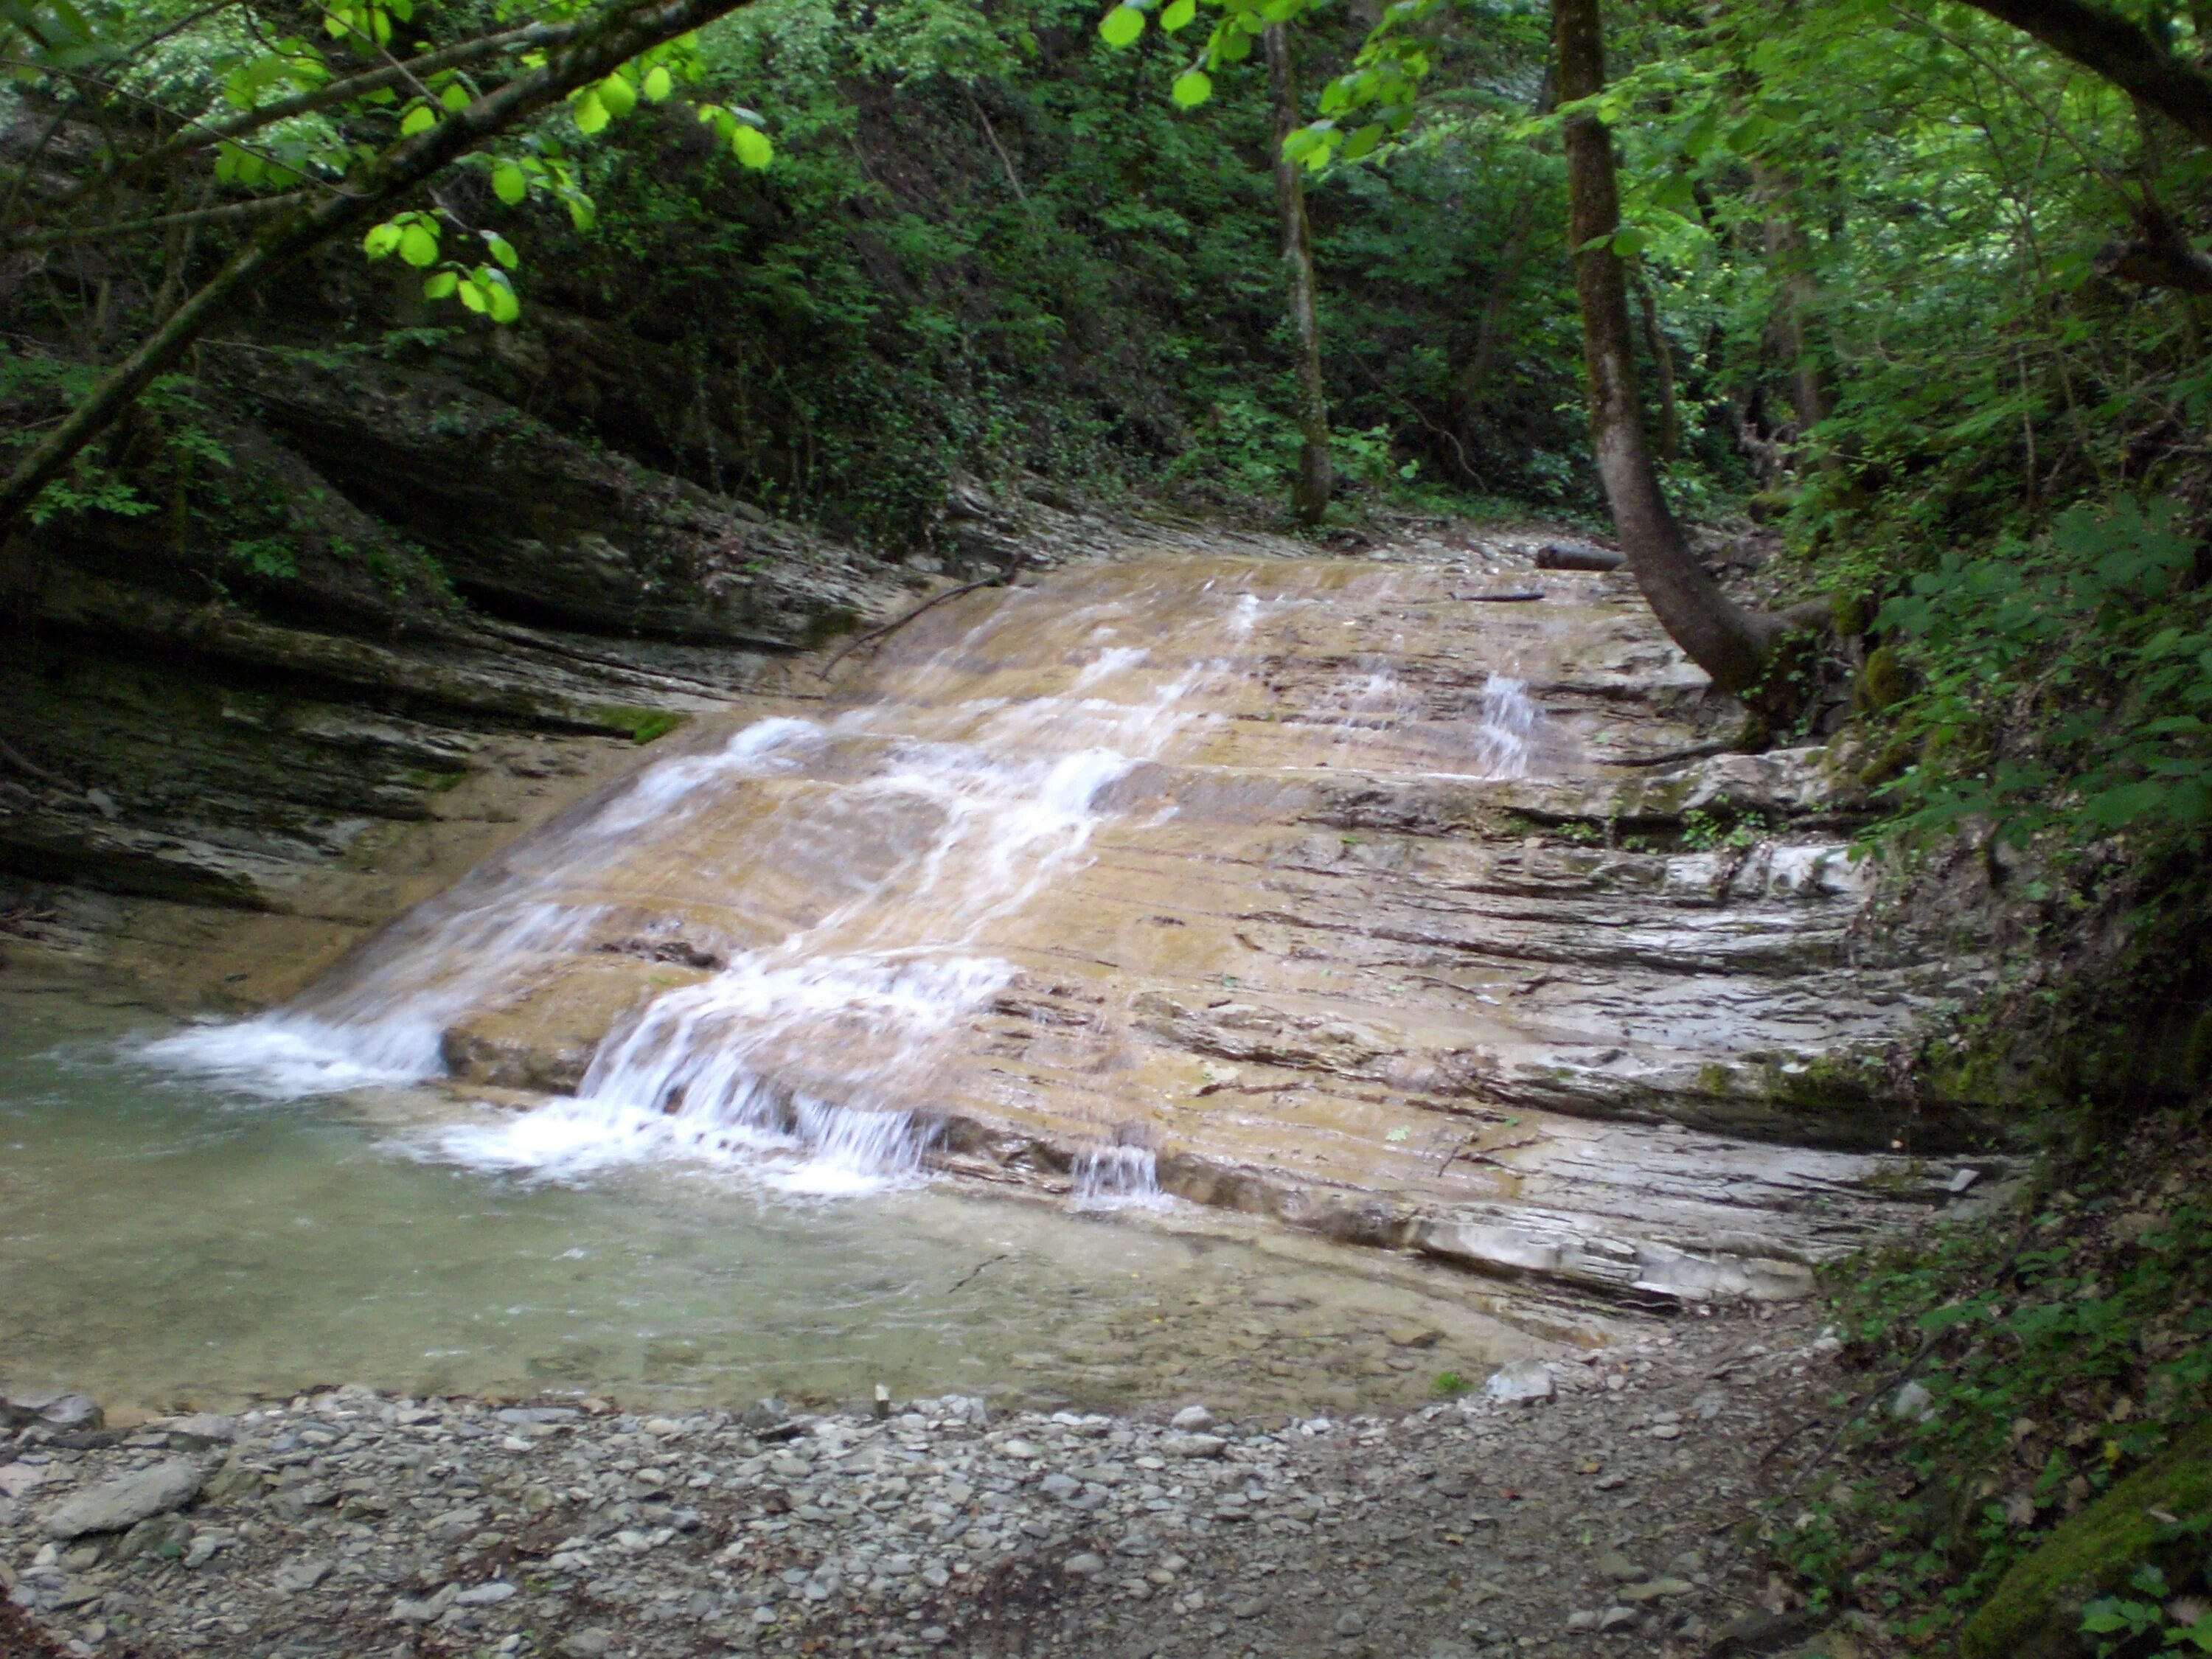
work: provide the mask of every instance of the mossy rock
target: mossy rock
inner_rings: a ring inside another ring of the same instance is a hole
[[[1869,653],[1855,689],[1857,705],[1865,711],[1877,711],[1890,707],[1909,695],[1913,688],[1913,676],[1891,646],[1881,646]]]
[[[2053,1659],[2087,1651],[2079,1635],[2081,1609],[2088,1601],[2123,1587],[2137,1566],[2157,1559],[2167,1523],[2152,1512],[2184,1522],[2212,1516],[2212,1420],[2197,1425],[2165,1454],[2055,1529],[2038,1551],[2015,1565],[1962,1631],[1960,1649],[1965,1659]]]

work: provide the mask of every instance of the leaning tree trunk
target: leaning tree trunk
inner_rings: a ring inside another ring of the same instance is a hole
[[[1320,523],[1334,489],[1310,234],[1299,164],[1284,156],[1283,143],[1300,122],[1297,83],[1285,29],[1281,24],[1268,24],[1263,33],[1275,104],[1273,165],[1291,319],[1297,356],[1298,421],[1302,436],[1300,467],[1293,492],[1293,507],[1300,521],[1310,526]]]
[[[1731,602],[1697,559],[1662,495],[1644,425],[1637,381],[1625,267],[1610,246],[1619,226],[1618,189],[1610,135],[1594,113],[1571,115],[1565,126],[1576,283],[1582,319],[1592,445],[1615,528],[1638,584],[1665,631],[1724,690],[1742,691],[1758,684],[1786,626],[1780,619],[1745,611]],[[1561,102],[1570,104],[1595,96],[1605,85],[1600,0],[1554,0],[1554,18]]]

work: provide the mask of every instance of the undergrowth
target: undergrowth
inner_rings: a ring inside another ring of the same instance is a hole
[[[1951,1652],[1962,1622],[2058,1525],[2166,1449],[2212,1405],[2212,1158],[2197,1146],[2202,1118],[2174,1116],[2050,1167],[2036,1178],[2016,1219],[1952,1223],[1837,1270],[1829,1281],[1833,1327],[1857,1386],[1833,1405],[1848,1417],[1832,1459],[1819,1459],[1770,1510],[1763,1541],[1814,1606],[1846,1617],[1890,1650]],[[2083,1609],[2082,1652],[2151,1653],[2189,1601],[2160,1563],[2133,1561],[2110,1595]]]

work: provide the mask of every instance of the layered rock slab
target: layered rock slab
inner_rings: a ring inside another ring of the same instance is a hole
[[[354,1013],[407,1000],[445,1025],[444,1055],[466,1083],[575,1090],[617,1117],[728,1118],[803,1141],[836,1111],[906,1112],[950,1166],[1081,1186],[1108,1149],[1185,1196],[1610,1297],[1691,1298],[1801,1292],[1813,1263],[1953,1193],[1958,1165],[1914,1156],[1969,1146],[1982,1127],[1970,1109],[1934,1114],[1887,1091],[1881,1059],[1927,1012],[1977,984],[1984,965],[1862,926],[1869,887],[1818,753],[1711,754],[1736,715],[1669,647],[1620,577],[1545,572],[1543,602],[1494,607],[1463,595],[1522,568],[1524,550],[1492,542],[1410,561],[1129,559],[945,605],[892,639],[846,691],[803,718],[700,727],[686,749],[404,925],[333,997]],[[483,918],[538,917],[487,960]]]

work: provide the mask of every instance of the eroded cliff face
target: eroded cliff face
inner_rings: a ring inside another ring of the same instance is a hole
[[[768,683],[669,739],[662,755],[410,916],[297,1006],[320,1036],[419,1050],[466,1095],[557,1120],[562,1143],[641,1137],[679,1157],[773,1142],[1109,1198],[1148,1187],[1587,1296],[1667,1300],[1802,1293],[1815,1263],[1909,1216],[1988,1188],[1996,1162],[1959,1163],[1991,1129],[1988,1100],[1911,1098],[1886,1062],[1930,1012],[1983,983],[1987,963],[1935,926],[1867,925],[1868,881],[1844,844],[1860,810],[1814,750],[1721,753],[1741,715],[1667,644],[1622,577],[1531,570],[1525,541],[1431,538],[1352,560],[1259,545],[1203,554],[1169,537],[939,606],[810,697],[811,677]]]

